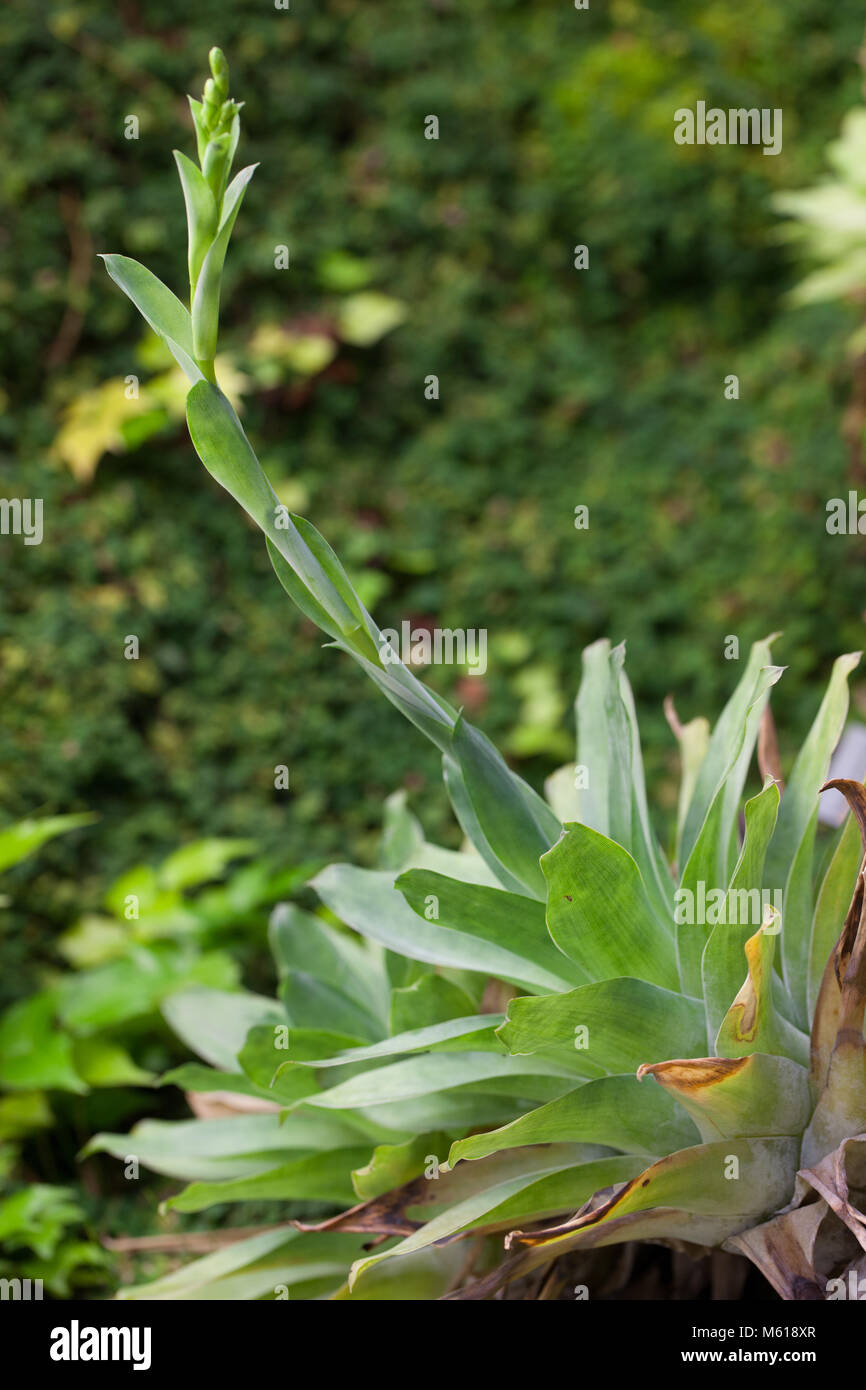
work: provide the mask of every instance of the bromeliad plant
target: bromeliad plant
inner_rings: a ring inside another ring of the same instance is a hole
[[[636,1239],[743,1250],[786,1297],[822,1297],[830,1279],[863,1266],[866,1193],[866,927],[863,923],[866,795],[859,783],[835,782],[854,810],[822,873],[817,864],[817,798],[847,713],[847,680],[859,657],[841,656],[784,793],[773,776],[745,805],[742,838],[738,810],[778,669],[770,663],[770,641],[758,642],[712,736],[704,720],[675,726],[684,769],[671,864],[662,853],[650,820],[634,706],[621,649],[599,642],[585,652],[577,710],[577,766],[553,777],[546,801],[511,771],[484,735],[401,665],[361,603],[337,557],[311,524],[281,508],[213,371],[220,272],[249,169],[224,189],[237,139],[237,107],[229,101],[224,59],[213,51],[211,100],[194,105],[201,169],[180,161],[190,232],[191,313],[144,268],[120,256],[105,257],[108,270],[167,344],[191,381],[186,412],[193,444],[206,468],[262,528],[276,575],[290,596],[442,752],[445,786],[472,852],[453,856],[425,845],[405,812],[397,818],[382,870],[332,866],[314,880],[320,899],[357,937],[291,909],[274,920],[274,946],[284,979],[279,1002],[199,991],[174,996],[166,1011],[177,1030],[216,1070],[185,1069],[181,1084],[243,1093],[286,1113],[235,1117],[231,1133],[205,1128],[134,1135],[143,1162],[195,1181],[173,1203],[191,1211],[213,1202],[265,1196],[355,1205],[315,1230],[263,1232],[140,1292],[146,1297],[259,1297],[291,1283],[302,1296],[482,1297],[568,1252]],[[133,1141],[107,1136],[93,1145],[127,1153]]]

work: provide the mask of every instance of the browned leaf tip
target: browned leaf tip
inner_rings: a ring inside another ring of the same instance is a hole
[[[651,1075],[662,1085],[668,1085],[679,1091],[699,1091],[725,1080],[748,1064],[750,1058],[725,1058],[711,1057],[699,1059],[678,1059],[652,1064],[642,1064],[637,1071],[637,1079],[642,1080],[644,1076]]]
[[[292,1223],[299,1231],[310,1232],[331,1231],[388,1236],[408,1236],[418,1229],[422,1223],[409,1220],[405,1215],[405,1209],[419,1201],[425,1189],[424,1179],[416,1179],[411,1182],[373,1199],[361,1203],[334,1217],[319,1223],[305,1223],[297,1220]]]
[[[556,1237],[569,1234],[582,1227],[593,1224],[605,1218],[627,1193],[641,1181],[641,1177],[595,1193],[568,1221],[530,1231],[513,1230],[505,1239],[506,1250],[516,1246],[531,1247],[545,1244]]]
[[[860,782],[852,779],[841,778],[830,780],[824,783],[819,790],[819,794],[829,789],[838,790],[846,799],[859,825],[864,853],[866,853],[866,790]]]

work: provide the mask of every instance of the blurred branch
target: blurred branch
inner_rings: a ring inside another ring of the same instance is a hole
[[[94,255],[91,237],[81,215],[81,201],[77,191],[63,190],[59,196],[60,211],[70,244],[70,256],[67,280],[67,305],[58,331],[46,354],[46,367],[51,371],[62,365],[69,359],[78,343],[84,318],[84,312]]]
[[[101,1237],[100,1242],[104,1248],[118,1253],[141,1252],[173,1252],[206,1253],[214,1249],[275,1229],[274,1225],[273,1226],[240,1227],[214,1231],[205,1231],[141,1237]],[[286,1225],[287,1232],[292,1232],[293,1226]]]

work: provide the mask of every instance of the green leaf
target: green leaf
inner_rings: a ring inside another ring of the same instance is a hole
[[[514,893],[525,893],[525,887],[518,877],[508,871],[495,854],[482,829],[470,798],[459,762],[447,750],[442,757],[443,780],[455,815],[463,833],[493,877],[495,883]]]
[[[318,1068],[342,1066],[405,1054],[436,1050],[445,1051],[479,1050],[483,1043],[490,1043],[490,1050],[502,1055],[502,1047],[494,1035],[494,1030],[504,1020],[502,1015],[486,1014],[480,1016],[455,1019],[408,1031],[367,1046],[346,1048],[335,1053],[305,1060],[307,1065]]]
[[[834,663],[830,681],[817,715],[800,750],[782,799],[777,825],[767,856],[766,882],[771,888],[783,886],[792,865],[796,851],[808,832],[812,816],[817,808],[819,788],[826,778],[831,756],[844,727],[849,704],[848,677],[859,663],[861,652],[842,655]],[[782,953],[799,949],[799,944],[785,940]]]
[[[364,1039],[351,1035],[315,1028],[292,1028],[279,1031],[281,1041],[277,1045],[275,1031],[267,1027],[260,1029],[253,1029],[248,1036],[246,1047],[250,1046],[250,1040],[259,1035],[263,1044],[267,1039],[270,1065],[283,1062],[308,1064],[346,1049],[366,1046]],[[265,1047],[260,1052],[260,1062],[264,1072]],[[275,1055],[275,1046],[279,1051],[279,1056]],[[282,1041],[284,1035],[287,1040],[284,1046]]]
[[[199,1093],[223,1091],[274,1101],[274,1096],[268,1087],[261,1087],[252,1082],[247,1076],[239,1072],[224,1072],[196,1063],[185,1063],[164,1073],[157,1083],[161,1086],[174,1085],[184,1091]]]
[[[326,1280],[335,1290],[342,1282],[347,1265],[360,1254],[363,1238],[328,1232],[303,1235],[287,1225],[260,1232],[246,1239],[227,1244],[213,1253],[179,1268],[162,1278],[146,1284],[121,1288],[116,1295],[121,1300],[219,1301],[256,1300],[274,1294],[276,1290],[286,1288],[302,1298],[309,1289],[311,1279]]]
[[[624,671],[625,649],[624,643],[611,650],[610,643],[605,638],[583,650],[581,683],[576,702],[578,733],[578,765],[586,770],[586,786],[579,789],[580,814],[574,819],[622,845],[637,861],[653,909],[663,923],[669,920],[673,885],[650,824],[639,736],[632,692]]]
[[[515,1113],[550,1097],[550,1086],[557,1087],[560,1083],[549,1078],[529,1077],[521,1081],[521,1088],[532,1094],[516,1097],[506,1082],[494,1080],[485,1084],[500,1087],[500,1093],[488,1093],[483,1082],[460,1089],[434,1092],[400,1101],[390,1101],[365,1107],[362,1112],[344,1111],[344,1118],[369,1124],[371,1137],[382,1142],[402,1143],[415,1134],[437,1130],[447,1131],[451,1134],[463,1133],[476,1127],[488,1128],[506,1123]],[[547,1092],[543,1097],[536,1093],[543,1088]]]
[[[169,1026],[195,1053],[221,1070],[236,1072],[241,1070],[237,1057],[251,1028],[259,1024],[286,1024],[285,1012],[271,1000],[248,993],[231,993],[217,990],[200,988],[176,993],[164,1002],[163,1012]]]
[[[561,840],[541,860],[549,891],[547,918],[552,940],[593,979],[606,979],[622,975],[635,976],[666,988],[677,988],[678,978],[673,940],[653,912],[637,864],[625,849],[596,831],[582,825],[568,825]]]
[[[41,1129],[51,1128],[55,1121],[45,1094],[39,1091],[26,1091],[0,1096],[0,1145],[10,1140],[17,1140]]]
[[[708,751],[710,735],[709,721],[700,715],[683,726],[676,720],[672,704],[666,704],[666,712],[679,746],[681,767],[675,846],[675,859],[677,864],[681,864],[682,840],[689,806],[692,800],[699,772]]]
[[[425,842],[411,857],[411,861],[397,867],[396,872],[412,869],[423,869],[442,874],[464,883],[479,884],[494,888],[502,886],[502,882],[490,868],[480,854],[473,849],[466,851],[453,851]]]
[[[388,1014],[390,998],[381,950],[378,946],[336,929],[292,904],[281,904],[273,912],[269,928],[269,940],[281,980],[286,981],[296,978],[309,981],[312,976],[348,1009],[352,1003],[362,1025],[361,1037],[381,1037]],[[289,1008],[295,1022],[300,1026],[332,1027],[327,1013],[317,1018],[303,1017],[302,1001],[296,988],[292,995],[294,1006]]]
[[[561,823],[581,820],[581,800],[580,791],[575,785],[576,768],[572,762],[557,768],[545,778],[544,791],[545,798]]]
[[[181,182],[186,210],[188,231],[188,265],[190,285],[195,286],[207,250],[217,232],[218,210],[213,193],[199,168],[180,151],[173,151]]]
[[[401,789],[387,797],[385,802],[383,830],[379,850],[379,868],[398,871],[415,865],[416,857],[422,850],[425,842],[423,830],[417,819],[408,809],[406,791]]]
[[[5,1248],[4,1253],[15,1251],[17,1247],[24,1246],[33,1251],[40,1260],[50,1261],[54,1256],[70,1225],[78,1225],[83,1219],[83,1213],[75,1198],[74,1189],[40,1183],[30,1184],[0,1200],[0,1240]],[[4,1273],[8,1263],[4,1260]]]
[[[724,916],[712,928],[703,953],[701,967],[704,998],[707,1018],[708,1042],[712,1046],[733,999],[742,985],[746,943],[755,931],[753,905],[756,893],[759,900],[763,882],[765,856],[775,824],[779,803],[779,787],[774,781],[768,781],[761,793],[747,801],[744,811],[745,835],[741,853],[730,882]],[[743,894],[749,894],[748,911],[744,914],[741,907],[744,901]],[[762,911],[758,912],[758,920],[762,920]]]
[[[366,1040],[381,1039],[386,1031],[386,1026],[352,999],[312,975],[297,971],[288,976],[281,984],[279,992],[289,1023],[300,1030],[319,1027]]]
[[[809,1041],[778,1010],[775,997],[773,961],[777,926],[769,910],[764,923],[747,941],[744,950],[748,973],[745,981],[721,1023],[715,1042],[715,1052],[721,1058],[739,1058],[758,1052],[779,1054],[808,1065]]]
[[[421,1054],[354,1076],[308,1098],[303,1104],[326,1109],[349,1109],[372,1106],[380,1107],[393,1102],[413,1099],[478,1083],[488,1083],[487,1092],[531,1098],[538,1088],[532,1083],[568,1075],[545,1060],[525,1060],[488,1052],[457,1052]]]
[[[487,886],[462,883],[434,872],[412,869],[396,879],[395,886],[418,915],[444,928],[467,934],[503,948],[547,973],[571,984],[581,984],[587,982],[587,974],[554,945],[547,930],[544,905],[536,900]]]
[[[582,655],[582,676],[575,704],[578,732],[577,762],[587,770],[586,786],[579,789],[580,823],[607,837],[611,837],[611,825],[615,824],[625,838],[630,839],[630,784],[626,787],[627,771],[610,765],[609,722],[616,708],[611,696],[610,659],[610,642],[602,639],[584,648]]]
[[[424,1173],[431,1156],[436,1156],[447,1149],[449,1140],[444,1133],[436,1132],[413,1137],[404,1143],[395,1145],[377,1145],[367,1163],[353,1173],[353,1185],[359,1201],[370,1201],[405,1184]]]
[[[127,870],[110,885],[103,898],[104,904],[115,917],[125,922],[124,913],[128,906],[127,898],[133,896],[137,898],[139,915],[143,913],[148,914],[169,904],[177,906],[180,900],[177,895],[163,892],[157,872],[151,865],[139,864]]]
[[[314,1153],[258,1174],[221,1181],[196,1181],[163,1204],[164,1209],[190,1213],[204,1210],[218,1203],[252,1201],[316,1201],[342,1205],[351,1203],[355,1196],[351,1180],[351,1169],[368,1158],[369,1145],[340,1149],[325,1153]]]
[[[203,380],[192,387],[187,398],[187,420],[191,438],[199,458],[218,483],[228,491],[264,532],[272,546],[291,568],[312,602],[300,602],[303,612],[326,631],[335,636],[345,631],[351,633],[358,625],[358,619],[341,596],[291,518],[287,518],[255,455],[227,398],[214,386]],[[285,525],[276,526],[278,517]]]
[[[781,969],[788,1000],[787,1012],[792,1012],[798,1026],[807,1031],[811,1024],[806,1011],[807,965],[813,911],[814,891],[813,887],[815,838],[817,826],[817,807],[813,812],[805,833],[796,849],[784,889],[782,916],[781,951]]]
[[[635,1071],[648,1058],[687,1057],[700,1056],[706,1044],[703,1010],[698,1001],[637,979],[622,977],[588,984],[565,994],[511,1000],[506,1022],[497,1033],[512,1055],[531,1055],[539,1053],[565,1063],[569,1061],[584,1076]]]
[[[557,1227],[510,1234],[508,1248],[529,1253],[523,1271],[576,1249],[588,1249],[630,1240],[686,1240],[693,1244],[718,1245],[786,1204],[793,1189],[798,1160],[798,1140],[787,1138],[730,1139],[682,1149],[661,1159],[599,1206]]]
[[[89,812],[63,816],[26,819],[0,829],[0,872],[21,861],[54,837],[95,821],[97,817]]]
[[[202,374],[196,362],[190,314],[173,293],[146,268],[130,258],[115,254],[102,255],[108,273],[135,305],[145,320],[165,344],[192,384],[202,381]]]
[[[319,1091],[318,1081],[308,1067],[298,1065],[288,1068],[278,1078],[275,1074],[287,1054],[281,1045],[284,1036],[285,1022],[277,1025],[266,1023],[251,1027],[237,1055],[237,1062],[247,1077],[276,1104],[289,1104]]]
[[[429,964],[472,971],[506,980],[534,992],[558,991],[569,986],[569,980],[536,966],[506,949],[476,937],[428,922],[414,912],[393,884],[393,874],[360,869],[346,864],[330,865],[312,880],[312,885],[322,900],[338,917],[363,935],[400,954]]]
[[[864,1038],[864,1015],[866,1011],[866,858],[858,874],[855,890],[837,943],[827,963],[812,1022],[810,1057],[812,1082],[817,1097],[810,1123],[802,1139],[802,1165],[810,1168],[838,1150],[846,1139],[866,1132],[866,1042]],[[862,848],[866,854],[866,792],[861,782],[848,779],[833,779],[825,785],[843,793],[859,825]],[[841,1161],[839,1153],[834,1155],[833,1166]]]
[[[517,1222],[543,1220],[561,1212],[575,1210],[601,1189],[628,1181],[641,1172],[645,1160],[638,1155],[617,1155],[571,1166],[532,1179],[528,1184],[491,1208],[463,1229],[470,1230],[481,1228],[486,1230],[513,1226]]]
[[[357,1133],[338,1118],[297,1111],[282,1121],[278,1114],[246,1114],[223,1119],[172,1121],[143,1120],[127,1135],[97,1134],[85,1146],[82,1157],[98,1152],[106,1152],[125,1163],[133,1156],[144,1166],[166,1176],[188,1180],[225,1180],[267,1173],[282,1161],[313,1154],[318,1155],[361,1143]]]
[[[451,1167],[463,1160],[477,1160],[502,1151],[527,1145],[557,1143],[595,1143],[645,1155],[661,1154],[695,1142],[697,1131],[692,1121],[662,1089],[645,1087],[633,1076],[623,1075],[591,1080],[497,1130],[456,1141],[448,1157]]]
[[[83,1094],[88,1088],[75,1067],[72,1040],[69,1035],[58,1028],[55,1015],[56,999],[52,991],[43,991],[11,1006],[0,1018],[0,1084],[10,1089],[31,1091],[56,1089]]]
[[[718,1057],[662,1062],[640,1068],[638,1074],[640,1079],[650,1076],[674,1096],[695,1121],[704,1143],[723,1137],[799,1136],[809,1121],[812,1103],[807,1069],[788,1058],[755,1052],[750,1055],[733,1058]]]
[[[206,250],[197,279],[191,312],[191,323],[195,357],[202,362],[211,362],[216,354],[218,333],[221,278],[230,236],[248,184],[258,165],[251,165],[240,171],[231,182],[223,197],[219,230]]]
[[[86,1084],[93,1087],[152,1085],[155,1080],[154,1074],[138,1066],[128,1052],[116,1042],[101,1037],[77,1038],[73,1043],[73,1059],[75,1068]]]
[[[656,915],[663,924],[669,924],[674,884],[671,873],[650,822],[637,717],[632,690],[624,670],[625,647],[622,643],[612,654],[618,676],[619,697],[626,713],[626,737],[630,738],[629,761],[632,799],[632,830],[631,851],[639,868]]]
[[[481,732],[465,722],[461,715],[455,723],[452,739],[453,753],[461,768],[465,789],[484,837],[501,864],[523,884],[528,892],[543,901],[545,896],[544,878],[538,860],[561,834],[561,826],[547,804],[510,771],[499,753]]]
[[[392,991],[389,1030],[392,1035],[450,1020],[468,1017],[474,1010],[474,1000],[459,986],[439,973],[428,972],[408,986],[396,988]]]
[[[476,1171],[461,1175],[464,1185],[468,1176],[471,1183],[468,1193],[425,1222],[421,1228],[385,1252],[362,1259],[353,1267],[350,1282],[352,1289],[363,1289],[364,1283],[376,1266],[393,1258],[402,1260],[436,1241],[441,1241],[461,1231],[507,1223],[511,1211],[525,1209],[528,1199],[525,1194],[538,1192],[538,1186],[544,1179],[569,1174],[571,1179],[560,1185],[560,1199],[567,1208],[576,1191],[578,1203],[590,1196],[599,1182],[614,1181],[617,1174],[633,1171],[634,1160],[610,1159],[579,1165],[567,1157],[567,1152],[554,1148],[547,1152],[527,1152],[511,1156],[512,1161],[508,1166],[480,1165]],[[447,1189],[449,1174],[439,1180]],[[438,1194],[431,1193],[431,1201]]]
[[[858,825],[854,816],[849,816],[818,893],[811,927],[807,1005],[809,1018],[813,1017],[820,988],[827,962],[841,932],[852,897],[863,853]]]
[[[249,839],[210,838],[196,841],[181,847],[166,858],[160,866],[159,877],[162,886],[169,891],[180,892],[221,878],[232,861],[253,854],[257,848],[256,841]]]
[[[458,1242],[448,1245],[426,1249],[404,1257],[396,1267],[388,1264],[374,1266],[363,1280],[350,1291],[347,1284],[333,1296],[333,1301],[431,1301],[440,1298],[458,1281],[466,1258],[465,1251]]]
[[[742,713],[742,722],[737,728],[733,724],[726,726],[725,747],[731,750],[731,759],[719,782],[706,816],[683,871],[679,892],[698,900],[702,886],[706,892],[722,888],[729,880],[735,843],[737,817],[740,797],[770,689],[780,677],[783,668],[767,667],[757,673],[752,699]],[[677,953],[682,987],[687,993],[698,994],[701,988],[701,960],[714,923],[679,920],[676,924]],[[707,767],[712,751],[712,743],[703,767]]]
[[[722,785],[730,776],[742,752],[750,754],[765,699],[757,710],[757,719],[753,719],[754,735],[749,743],[750,727],[744,738],[749,712],[765,686],[761,669],[769,666],[773,637],[754,643],[741,679],[714,727],[705,756],[698,772],[683,829],[680,859],[681,865],[688,861],[711,807]],[[735,815],[742,784],[739,771],[731,783],[731,795],[726,802],[726,810],[730,810],[732,801]],[[727,844],[723,824],[723,842]]]
[[[237,971],[230,957],[220,952],[197,954],[170,947],[151,948],[138,945],[132,948],[125,958],[111,961],[102,966],[64,976],[57,987],[57,1012],[65,1025],[84,1033],[92,1033],[155,1012],[171,992],[206,986],[230,986],[236,982]]]
[[[861,653],[850,653],[836,659],[828,687],[806,740],[802,746],[783,797],[775,833],[768,852],[765,880],[769,888],[785,888],[783,912],[784,927],[781,945],[783,975],[801,1026],[808,1026],[806,1002],[812,915],[812,876],[819,789],[826,778],[831,756],[844,726],[849,703],[848,678],[859,662]]]

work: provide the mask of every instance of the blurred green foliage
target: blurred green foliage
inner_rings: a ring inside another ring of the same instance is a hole
[[[239,221],[223,287],[225,346],[249,380],[245,425],[282,497],[308,515],[351,566],[383,627],[413,621],[490,630],[490,665],[484,681],[436,668],[429,679],[460,702],[536,783],[567,755],[579,649],[602,634],[627,641],[653,782],[672,799],[674,750],[660,707],[672,689],[682,718],[717,709],[733,681],[722,645],[784,628],[777,715],[794,740],[806,729],[834,655],[862,644],[864,539],[826,536],[824,502],[858,482],[840,428],[852,388],[846,342],[858,322],[856,307],[833,303],[794,309],[785,298],[803,268],[781,240],[772,196],[816,181],[845,111],[859,100],[863,8],[852,0],[771,0],[744,13],[724,0],[616,0],[578,12],[562,0],[426,0],[413,6],[295,0],[288,12],[248,0],[8,3],[0,12],[0,196],[8,211],[0,237],[0,430],[5,494],[44,498],[46,538],[39,547],[2,539],[0,803],[4,817],[93,809],[99,825],[53,843],[10,875],[16,907],[3,944],[4,992],[16,995],[53,956],[52,934],[97,904],[105,884],[129,865],[202,835],[251,836],[284,865],[322,855],[369,858],[381,796],[404,782],[433,838],[453,836],[433,755],[286,603],[257,538],[201,469],[163,396],[86,483],[57,456],[55,440],[83,394],[141,372],[143,386],[163,369],[94,256],[101,250],[139,256],[180,293],[185,280],[184,213],[168,150],[193,148],[183,92],[200,90],[209,46],[223,46],[244,111],[243,162],[262,161]],[[783,107],[784,153],[767,159],[758,148],[675,146],[672,112],[703,97],[718,105]],[[373,342],[344,309],[347,295],[383,295],[407,311]],[[291,769],[291,791],[274,791],[275,765]],[[589,271],[572,268],[576,243],[590,247]],[[590,530],[574,530],[574,507],[590,506]],[[723,398],[727,374],[740,376],[740,400]],[[128,633],[140,637],[140,660],[122,657]],[[422,136],[429,113],[439,115],[439,141]],[[276,246],[290,247],[290,269],[274,269]],[[127,115],[139,116],[140,139],[123,138]],[[439,400],[423,396],[428,375],[439,376]]]
[[[13,1167],[18,1141],[51,1126],[50,1098],[62,1093],[85,1098],[101,1088],[149,1087],[176,1052],[161,1019],[161,1007],[172,994],[191,987],[238,989],[242,971],[270,985],[273,971],[266,959],[265,931],[270,908],[301,890],[318,864],[278,869],[266,860],[252,858],[256,842],[236,839],[210,839],[184,844],[157,865],[137,864],[106,888],[100,912],[85,912],[57,939],[57,950],[71,970],[45,972],[39,989],[0,1013],[0,1178]],[[80,816],[25,821],[0,832],[0,864],[4,869],[34,853],[54,837],[79,828]]]
[[[80,1166],[80,1146],[99,1126],[155,1113],[171,1115],[184,1107],[176,1091],[158,1089],[160,1072],[186,1054],[162,1019],[162,1007],[173,994],[191,987],[238,989],[242,975],[271,991],[275,975],[265,943],[269,908],[300,891],[318,865],[313,862],[286,869],[254,857],[255,841],[213,838],[182,844],[157,865],[135,864],[106,888],[98,912],[85,912],[57,939],[57,951],[71,970],[43,970],[39,989],[0,1012],[0,1275],[42,1280],[50,1295],[69,1298],[74,1290],[107,1286],[116,1277],[114,1263],[88,1233],[97,1212],[104,1229],[137,1230],[159,1198],[152,1182],[127,1184],[125,1170]],[[0,830],[0,869],[7,887],[11,868],[43,849],[53,838],[84,829],[91,816],[32,818]],[[12,904],[6,893],[0,903],[0,920]]]
[[[43,1293],[56,1298],[72,1298],[73,1292],[105,1281],[104,1272],[109,1261],[105,1251],[81,1230],[85,1215],[73,1190],[44,1184],[33,1184],[0,1198],[0,1274],[5,1277],[43,1281]]]

